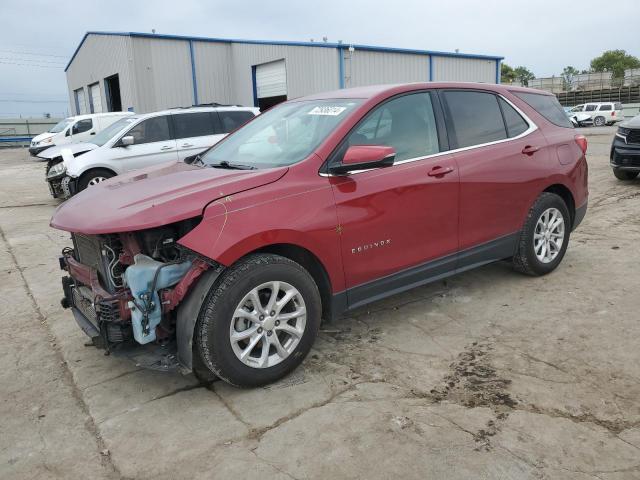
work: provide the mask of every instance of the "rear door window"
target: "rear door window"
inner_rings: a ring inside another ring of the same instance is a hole
[[[172,116],[173,120],[175,135],[176,139],[214,135],[214,127],[210,112],[199,112],[197,113],[191,113],[175,114]]]
[[[506,139],[507,133],[500,108],[496,96],[491,93],[472,91],[443,91],[445,109],[451,128],[449,134],[453,144],[453,148],[461,148]]]
[[[134,137],[134,144],[141,144],[159,142],[169,140],[171,139],[168,116],[166,114],[161,116],[153,117],[143,121],[131,128],[125,135],[129,135]]]
[[[513,92],[514,94],[525,102],[550,122],[557,126],[569,128],[573,128],[573,125],[555,96],[542,94],[523,92]],[[585,110],[589,111],[590,105],[587,105]]]
[[[219,133],[229,133],[235,130],[246,123],[254,117],[254,113],[247,111],[217,111],[220,121],[222,131]]]
[[[507,131],[507,134],[509,138],[515,137],[525,132],[529,127],[528,123],[523,118],[511,105],[502,98],[498,98],[499,103],[502,111]]]
[[[612,109],[612,105],[608,104],[604,105],[600,105],[599,110],[600,111],[611,111]]]

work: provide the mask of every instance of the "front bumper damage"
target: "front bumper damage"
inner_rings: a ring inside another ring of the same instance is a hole
[[[61,268],[68,274],[62,278],[63,297],[61,301],[62,306],[71,310],[78,325],[91,340],[92,345],[105,350],[105,354],[128,357],[140,367],[163,371],[191,371],[191,338],[193,330],[185,337],[183,328],[182,338],[176,338],[179,305],[188,295],[192,286],[202,274],[212,269],[212,263],[195,255],[188,255],[181,261],[163,263],[151,259],[140,253],[132,234],[122,234],[119,240],[124,246],[117,259],[127,267],[120,275],[123,283],[115,285],[109,279],[117,263],[108,251],[111,247],[105,244],[96,244],[107,255],[88,265],[80,261],[76,249],[86,249],[79,239],[74,239],[74,249],[64,249],[59,259]],[[187,362],[179,362],[179,358],[186,358]]]
[[[69,198],[77,193],[77,179],[64,174],[54,177],[47,177],[50,193],[55,198],[60,198],[64,199]]]

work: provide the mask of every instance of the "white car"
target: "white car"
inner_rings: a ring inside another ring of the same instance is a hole
[[[39,156],[49,161],[45,175],[54,198],[67,198],[84,189],[121,173],[165,162],[183,161],[202,152],[219,141],[225,136],[259,114],[259,109],[235,106],[220,106],[216,107],[202,107],[180,108],[123,118],[92,138],[90,143],[83,143],[48,150]]]
[[[82,142],[90,141],[90,138],[122,118],[134,115],[134,112],[110,112],[108,113],[103,113],[80,115],[66,118],[60,121],[48,131],[40,134],[33,138],[30,144],[29,151],[32,156],[36,156],[50,147]]]
[[[598,126],[611,125],[624,120],[623,108],[621,102],[600,102],[596,103],[591,103],[581,104],[574,107],[568,112],[569,117],[575,126],[582,126],[591,125]]]

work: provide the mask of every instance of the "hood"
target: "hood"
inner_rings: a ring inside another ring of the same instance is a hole
[[[202,215],[204,208],[214,200],[274,182],[280,178],[288,171],[287,167],[259,170],[234,170],[204,167],[172,162],[127,173],[86,189],[59,206],[54,213],[50,225],[57,229],[88,234],[102,234],[142,230],[168,224]]]
[[[640,115],[638,115],[628,120],[626,120],[619,124],[620,127],[629,128],[640,128]]]
[[[39,142],[45,140],[45,139],[53,137],[55,134],[50,132],[44,132],[32,138],[32,142]]]
[[[37,155],[40,159],[41,158],[48,160],[52,159],[56,157],[62,157],[62,149],[69,149],[74,156],[98,148],[97,145],[90,143],[72,143],[58,146],[54,146],[44,151]]]

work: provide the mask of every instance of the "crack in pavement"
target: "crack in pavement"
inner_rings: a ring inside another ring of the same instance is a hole
[[[63,371],[62,380],[70,389],[73,397],[81,411],[86,415],[86,419],[84,423],[85,427],[95,439],[96,443],[96,450],[102,463],[109,467],[112,474],[122,477],[118,468],[112,460],[110,455],[105,456],[100,453],[106,449],[104,441],[101,436],[96,424],[82,395],[82,391],[78,387],[75,382],[72,374],[59,346],[50,344],[50,348],[55,352]],[[11,245],[8,240],[3,229],[0,225],[0,238],[5,245],[13,263],[21,278],[22,286],[27,297],[40,324],[46,329],[49,336],[52,338],[53,334],[47,323],[46,318],[39,306],[30,288]]]

